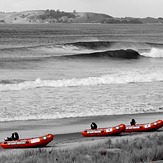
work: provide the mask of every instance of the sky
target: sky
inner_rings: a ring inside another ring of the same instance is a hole
[[[102,13],[115,17],[142,17],[140,18],[147,17],[153,17],[157,18],[159,17],[163,17],[163,0],[1,0],[0,1],[2,1],[0,7],[0,11],[5,12],[15,12],[31,10],[42,10],[51,9],[55,10],[59,9],[60,11],[71,12],[75,10],[78,12],[91,12]]]

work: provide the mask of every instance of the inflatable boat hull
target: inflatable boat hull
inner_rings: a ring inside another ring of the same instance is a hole
[[[84,137],[88,137],[103,136],[107,136],[118,135],[124,131],[125,130],[125,126],[124,124],[120,124],[120,125],[113,127],[104,128],[92,129],[87,129],[82,132],[82,134]]]
[[[22,139],[11,141],[7,141],[1,142],[0,146],[3,148],[26,148],[39,147],[43,147],[45,146],[52,141],[54,136],[52,134],[48,134],[46,135],[41,137],[37,137],[33,138]]]
[[[163,121],[161,120],[157,120],[157,121],[150,123],[141,124],[137,124],[132,126],[130,125],[126,125],[125,133],[126,132],[148,132],[155,131],[162,127],[163,125]]]

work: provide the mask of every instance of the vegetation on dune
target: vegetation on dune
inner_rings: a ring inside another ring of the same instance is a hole
[[[143,24],[140,20],[136,19],[127,20],[125,19],[117,19],[113,18],[111,19],[104,19],[100,22],[106,24]]]
[[[77,148],[71,149],[67,149],[57,150],[53,148],[43,148],[30,150],[26,150],[22,153],[18,155],[13,154],[9,156],[1,155],[0,158],[1,162],[6,163],[6,162],[10,162],[12,159],[12,163],[45,163],[43,162],[50,163],[56,163],[54,162],[61,163],[73,163],[71,162],[80,163],[88,163],[86,162],[93,163],[95,162],[100,163],[110,163],[108,162],[115,163],[128,163],[130,162],[135,163],[153,161],[159,160],[163,160],[163,134],[161,133],[154,133],[156,134],[149,135],[133,138],[132,137],[119,139],[118,138],[116,142],[114,142],[110,139],[108,139],[105,143],[101,143],[91,146],[81,146]]]
[[[74,13],[70,13],[58,10],[54,11],[56,10],[51,10],[47,9],[44,14],[38,16],[37,18],[42,20],[51,19],[55,19],[55,21],[60,22],[67,22],[69,18],[75,18],[76,17],[75,14],[75,10]]]

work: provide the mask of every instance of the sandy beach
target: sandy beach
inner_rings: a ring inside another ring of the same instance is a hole
[[[92,145],[96,145],[105,142],[109,139],[113,142],[120,142],[123,140],[128,139],[132,140],[144,136],[153,136],[157,132],[158,135],[163,134],[163,127],[159,129],[159,130],[155,132],[139,133],[122,133],[118,136],[98,137],[83,137],[81,133],[84,129],[90,128],[90,125],[93,121],[97,123],[98,127],[107,127],[114,126],[121,123],[128,125],[131,119],[134,118],[137,123],[145,123],[152,122],[156,120],[163,119],[163,113],[162,112],[158,113],[139,114],[125,115],[103,116],[92,117],[74,118],[70,118],[51,120],[36,120],[24,121],[2,122],[0,124],[0,141],[4,141],[4,137],[10,136],[12,132],[16,131],[20,134],[20,138],[24,138],[42,136],[48,133],[55,135],[53,141],[48,144],[44,149],[50,152],[55,150],[57,151],[64,150],[68,150],[80,147],[87,146],[91,147]],[[23,158],[23,153],[29,151],[29,152],[33,150],[29,149],[11,149],[7,150],[0,148],[0,157],[6,157],[10,156],[12,159],[13,155],[16,159],[16,157],[22,155]],[[113,148],[108,150],[114,150]]]
[[[104,116],[89,117],[75,118],[55,119],[53,120],[37,120],[23,121],[19,121],[1,122],[0,125],[0,141],[3,141],[5,137],[10,136],[12,132],[18,132],[21,139],[22,138],[35,137],[44,135],[50,133],[54,135],[54,141],[53,139],[54,144],[58,144],[59,147],[59,143],[63,144],[65,142],[74,141],[72,142],[76,141],[78,142],[87,140],[88,138],[82,138],[81,132],[85,129],[86,129],[90,128],[90,124],[94,121],[98,126],[99,127],[109,127],[114,126],[120,124],[124,124],[128,125],[133,117],[135,119],[137,123],[147,123],[152,122],[156,120],[163,119],[163,113],[161,112],[159,113],[137,114],[116,115]],[[104,138],[93,138],[93,139],[94,140],[106,139]],[[92,138],[89,138],[89,140],[91,140]]]

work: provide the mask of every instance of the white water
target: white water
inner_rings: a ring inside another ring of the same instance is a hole
[[[152,48],[150,52],[146,53],[141,53],[142,56],[156,58],[163,58],[163,49],[153,48]]]
[[[108,84],[124,84],[133,83],[150,82],[154,82],[163,81],[163,72],[161,71],[145,73],[143,74],[139,72],[132,72],[128,71],[130,72],[126,72],[115,74],[105,75],[98,77],[79,78],[81,79],[74,78],[72,79],[54,80],[42,80],[39,78],[34,81],[27,81],[17,84],[1,84],[0,87],[0,91],[17,90],[30,89],[46,87],[71,87],[84,86],[88,86]]]
[[[122,84],[112,85],[104,85],[76,87],[45,88],[42,88],[17,91],[11,91],[1,92],[1,99],[0,103],[1,107],[0,121],[24,120],[37,119],[53,119],[62,118],[77,117],[92,116],[105,115],[128,114],[141,113],[156,112],[160,112],[159,107],[163,106],[162,98],[163,96],[162,88],[162,84],[158,82],[159,83],[143,83],[139,84],[137,83],[133,83],[126,85]]]

